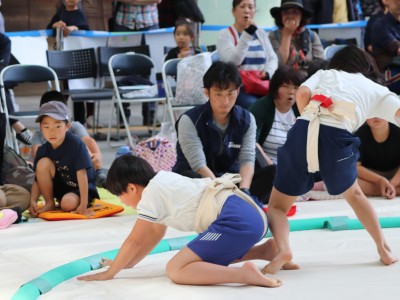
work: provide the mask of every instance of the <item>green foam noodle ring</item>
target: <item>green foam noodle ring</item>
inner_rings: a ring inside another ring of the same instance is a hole
[[[110,259],[114,259],[118,253],[119,249],[108,251],[71,262],[55,268],[43,274],[31,281],[21,286],[16,293],[12,296],[11,300],[28,300],[37,299],[42,294],[50,290],[62,282],[79,275],[101,267],[99,263],[94,266],[93,262],[97,257],[99,262],[104,257]],[[198,235],[189,236],[162,240],[159,243],[149,254],[155,254],[169,251],[182,249],[190,240],[194,239]],[[172,242],[175,246],[171,247]]]
[[[61,266],[47,272],[20,287],[17,292],[13,295],[12,300],[28,300],[37,299],[41,293],[46,292],[60,283],[66,280],[89,271],[100,268],[100,264],[92,262],[103,258],[114,259],[120,249],[113,250],[90,256]],[[355,230],[364,228],[357,219],[350,219],[347,217],[328,217],[324,218],[302,219],[289,221],[290,231],[312,230],[319,229],[323,229],[327,228],[331,230]],[[162,240],[149,254],[153,254],[182,249],[186,244],[198,235],[188,236]],[[382,228],[391,228],[400,227],[400,217],[388,217],[379,219]],[[268,232],[265,237],[270,237],[272,233]]]

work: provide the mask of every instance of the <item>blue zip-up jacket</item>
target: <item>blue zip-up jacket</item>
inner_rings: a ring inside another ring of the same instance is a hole
[[[218,177],[225,173],[238,173],[240,168],[238,161],[240,150],[242,145],[243,137],[250,126],[250,113],[246,110],[239,106],[234,106],[231,112],[230,117],[229,125],[224,136],[223,136],[213,122],[211,106],[209,102],[196,107],[184,113],[192,120],[202,143],[208,167]],[[175,173],[182,173],[183,171],[192,170],[182,151],[178,140],[177,145],[177,161],[173,169]]]

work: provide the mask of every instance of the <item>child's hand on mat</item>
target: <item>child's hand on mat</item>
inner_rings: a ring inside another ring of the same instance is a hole
[[[75,211],[73,211],[71,212],[75,213],[87,216],[88,217],[93,217],[95,214],[95,212],[90,210],[85,206],[83,206],[79,205]]]
[[[89,275],[77,277],[78,280],[89,281],[102,281],[109,280],[113,278],[113,276],[109,275],[107,270],[103,272],[97,273]]]
[[[37,206],[36,202],[32,203],[31,201],[30,207],[28,209],[30,213],[31,216],[33,217],[37,217]]]
[[[106,258],[102,258],[100,262],[101,267],[103,267],[110,266],[113,261],[113,260],[108,259]]]

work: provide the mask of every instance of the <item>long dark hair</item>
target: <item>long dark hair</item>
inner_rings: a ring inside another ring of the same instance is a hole
[[[383,84],[383,79],[374,59],[371,55],[364,50],[354,45],[350,45],[345,47],[337,52],[335,54],[329,62],[328,69],[332,69],[341,70],[350,73],[360,73],[371,80],[379,84]]]

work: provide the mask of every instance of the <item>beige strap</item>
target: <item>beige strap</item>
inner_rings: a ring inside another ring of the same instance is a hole
[[[254,201],[251,197],[240,190],[237,185],[241,180],[240,174],[235,174],[227,173],[222,176],[213,180],[208,185],[199,204],[196,214],[194,224],[194,230],[197,232],[202,232],[207,229],[209,225],[216,219],[223,205],[228,197],[235,194],[245,201],[247,202],[257,209],[263,218],[264,226],[264,234],[266,234],[268,228],[268,224],[266,216],[264,212]]]
[[[355,104],[351,102],[341,101],[335,100],[329,108],[325,108],[321,106],[321,102],[317,101],[311,100],[308,105],[304,109],[302,116],[307,116],[311,119],[308,126],[307,141],[307,154],[308,172],[313,173],[319,171],[318,145],[318,141],[320,122],[320,115],[329,115],[335,119],[340,121],[346,118],[354,121],[355,115]]]

